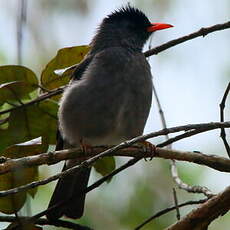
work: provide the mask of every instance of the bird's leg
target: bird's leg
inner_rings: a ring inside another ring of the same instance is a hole
[[[156,151],[156,146],[149,142],[145,140],[143,141],[141,141],[137,144],[141,147],[142,147],[144,152],[146,153],[150,153],[151,155],[150,159],[151,161],[154,156]],[[147,160],[145,157],[144,159],[147,161]]]
[[[80,140],[80,147],[83,153],[86,154],[91,154],[93,152],[93,148],[90,144],[86,143],[84,139],[82,137]]]

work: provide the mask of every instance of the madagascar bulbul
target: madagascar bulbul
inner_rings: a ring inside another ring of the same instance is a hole
[[[157,23],[151,23],[142,11],[128,5],[113,12],[103,19],[90,45],[91,49],[87,55],[80,64],[76,67],[71,82],[65,90],[61,100],[58,114],[59,124],[58,142],[56,150],[67,148],[85,146],[116,145],[126,140],[142,135],[150,109],[152,97],[152,78],[149,65],[142,51],[144,44],[153,32],[171,27],[169,24]],[[59,179],[49,204],[49,208],[67,199],[68,201],[47,213],[47,218],[54,220],[64,215],[70,218],[79,218],[83,215],[85,199],[84,192],[87,186],[91,168],[82,168],[76,172]],[[78,164],[80,160],[69,160],[65,162],[63,171]]]

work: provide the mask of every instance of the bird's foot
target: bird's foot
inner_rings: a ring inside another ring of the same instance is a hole
[[[82,138],[80,141],[80,147],[83,153],[86,154],[91,154],[93,152],[93,148],[90,144],[86,143]]]
[[[144,152],[150,154],[150,156],[151,156],[149,160],[152,160],[153,156],[154,157],[156,150],[156,146],[149,142],[144,140],[144,141],[139,142],[138,145],[141,146]],[[147,157],[143,158],[146,160],[144,161],[147,161]]]

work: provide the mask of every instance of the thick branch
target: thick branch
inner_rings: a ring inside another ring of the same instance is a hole
[[[152,157],[151,153],[143,151],[143,149],[138,148],[120,149],[128,147],[137,142],[158,136],[176,132],[181,131],[191,130],[197,129],[193,134],[199,133],[199,129],[201,129],[200,132],[223,127],[230,127],[230,122],[214,122],[212,123],[194,124],[169,128],[147,134],[133,139],[129,141],[123,143],[117,146],[115,150],[108,150],[111,152],[106,155],[124,156],[135,157]],[[2,174],[22,168],[31,167],[45,164],[49,164],[48,165],[57,163],[63,160],[72,159],[78,156],[82,156],[80,149],[76,148],[74,149],[64,150],[53,152],[45,153],[33,156],[26,157],[15,159],[7,159],[2,158],[0,163],[0,174]],[[193,153],[185,154],[178,151],[171,151],[174,153],[172,154],[169,149],[169,154],[166,153],[167,150],[157,148],[157,153],[156,157],[186,161],[193,162],[199,164],[203,164],[220,171],[228,171],[229,164],[227,159],[215,156],[210,156],[209,159],[211,160],[207,160],[208,155]],[[101,152],[105,151],[106,147],[95,147],[93,155],[95,155]],[[183,138],[191,136],[190,132],[186,132],[183,137]],[[166,145],[164,144],[159,144],[160,148]],[[181,156],[188,156],[185,158],[181,158]],[[86,158],[80,157],[84,160]],[[190,135],[185,135],[188,133]],[[195,159],[193,157],[196,155]],[[214,161],[213,163],[212,158]]]
[[[183,152],[158,148],[156,148],[155,157],[158,157],[166,159],[174,159],[182,161],[186,161],[196,163],[201,165],[205,165],[214,169],[225,172],[230,172],[230,161],[229,159],[212,155],[205,155],[200,153],[192,152]],[[88,167],[93,164],[96,160],[100,159],[105,156],[116,155],[118,154],[123,156],[127,156],[127,151],[131,151],[129,149],[122,151],[118,149],[116,150],[117,154],[112,154],[114,149],[118,147],[114,147],[114,148],[106,150],[101,152],[103,148],[98,151],[102,153],[100,153],[87,160],[80,164],[63,172],[57,174],[46,179],[38,181],[12,189],[5,191],[0,191],[0,197],[6,196],[10,194],[14,194],[22,191],[42,185],[46,184],[59,178],[76,171],[83,167]],[[140,153],[140,149],[136,148],[132,148],[132,152],[128,152],[128,156],[142,157],[153,157],[152,153],[148,152],[144,152]],[[63,158],[67,158],[68,152],[74,159],[74,152],[79,151],[79,149],[71,149],[69,150],[57,151],[56,154],[60,154]],[[62,156],[65,155],[65,157]],[[69,155],[68,158],[69,160]]]
[[[229,186],[221,193],[208,200],[208,201],[201,205],[196,209],[191,212],[181,220],[176,223],[168,228],[166,229],[169,230],[185,230],[183,229],[190,230],[206,230],[208,226],[210,223],[221,215],[223,215],[230,210],[230,186]]]
[[[200,36],[204,36],[203,37],[210,33],[230,28],[230,21],[227,22],[222,24],[218,24],[208,27],[202,28],[197,31],[185,36],[175,39],[163,44],[152,49],[147,51],[144,53],[146,57],[153,55],[155,55],[163,51],[179,44],[184,42],[195,38]]]

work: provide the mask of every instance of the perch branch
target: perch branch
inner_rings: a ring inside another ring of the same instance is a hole
[[[23,168],[31,167],[45,164],[49,164],[48,165],[57,163],[63,160],[71,159],[75,158],[81,154],[81,150],[77,148],[72,149],[68,149],[54,152],[45,153],[37,155],[15,159],[11,159],[2,157],[0,163],[0,174],[2,174],[13,171],[18,169]],[[202,132],[215,129],[224,127],[229,128],[230,126],[230,122],[213,122],[211,123],[194,124],[175,127],[164,129],[141,136],[140,136],[116,146],[115,151],[110,150],[111,152],[107,155],[114,153],[116,150],[116,154],[112,155],[126,156],[135,157],[140,156],[140,151],[138,148],[128,149],[120,151],[119,150],[130,146],[139,141],[141,141],[158,136],[181,131],[194,130],[193,135]],[[178,156],[173,156],[176,158],[171,158],[161,153],[166,150],[161,149],[158,157],[170,159],[178,159],[180,160]],[[105,150],[105,147],[94,147],[94,155],[95,155]],[[224,170],[229,170],[225,167],[221,167],[221,162],[219,167],[212,164],[207,166],[214,168],[221,171]],[[151,157],[149,152],[143,153],[143,149],[142,152],[143,157]],[[186,132],[182,138],[189,137],[193,134]],[[159,147],[163,147],[167,145],[164,142],[156,146]],[[189,134],[188,136],[185,134]],[[202,156],[201,154],[198,155]]]
[[[143,151],[141,154],[139,148],[132,148],[131,155],[129,151],[128,156],[143,157],[157,157],[167,159],[173,159],[183,161],[191,162],[202,165],[205,165],[211,168],[224,172],[230,172],[230,160],[226,158],[213,155],[205,155],[200,153],[192,152],[184,152],[172,150],[157,148],[153,156],[152,153]],[[124,145],[132,143],[129,141],[117,146],[107,150],[101,152],[104,148],[100,149],[100,153],[85,161],[78,165],[63,172],[50,177],[43,180],[33,182],[29,184],[23,185],[19,187],[4,191],[0,191],[0,197],[1,197],[16,193],[42,185],[46,184],[59,178],[76,171],[83,167],[88,167],[92,165],[96,161],[101,158],[105,156],[117,155],[118,154],[123,156],[127,155],[126,150],[122,151],[120,150],[121,146],[126,146]],[[63,156],[63,153],[65,153],[65,158],[67,160],[66,153],[72,153],[72,158],[74,158],[74,153],[81,150],[77,149],[71,149],[67,150],[58,151],[55,153]],[[115,152],[116,150],[117,154],[111,154]]]

